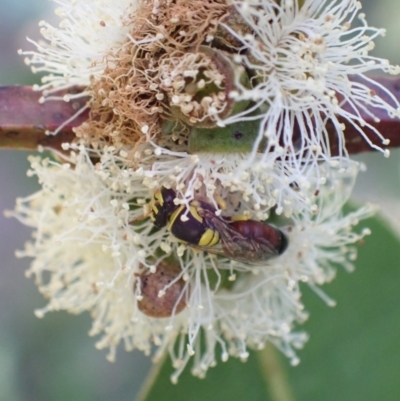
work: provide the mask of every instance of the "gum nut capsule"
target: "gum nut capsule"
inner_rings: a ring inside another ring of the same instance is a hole
[[[147,271],[139,275],[141,294],[142,298],[138,303],[138,307],[141,312],[150,317],[158,318],[169,317],[178,314],[186,307],[185,286],[187,283],[181,278],[176,280],[181,272],[180,266],[165,262],[161,262],[157,267],[156,273],[152,273]]]
[[[217,120],[227,118],[244,110],[249,106],[250,100],[244,100],[237,101],[229,95],[233,91],[251,87],[250,81],[246,71],[242,65],[234,62],[233,57],[229,53],[203,45],[198,48],[195,53],[187,53],[186,57],[197,55],[202,62],[203,66],[196,67],[192,64],[186,68],[191,69],[199,69],[200,73],[182,88],[179,87],[179,92],[174,92],[169,95],[171,102],[171,112],[177,119],[190,126],[205,128],[213,128],[217,126]],[[185,94],[190,100],[188,105],[184,100],[179,102],[179,105],[175,105],[172,101],[172,96],[183,97]],[[205,85],[200,85],[200,81],[204,81],[204,76],[207,77]],[[215,108],[217,119],[213,115],[210,110]]]

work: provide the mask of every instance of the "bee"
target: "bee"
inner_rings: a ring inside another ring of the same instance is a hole
[[[155,193],[151,203],[151,209],[150,216],[154,225],[158,228],[166,227],[177,239],[193,248],[201,250],[247,264],[257,264],[278,256],[286,250],[288,243],[287,238],[283,232],[272,225],[249,219],[244,219],[238,216],[228,217],[217,217],[215,207],[206,201],[195,199],[190,202],[188,208],[184,205],[175,205],[176,194],[174,190],[163,187]]]

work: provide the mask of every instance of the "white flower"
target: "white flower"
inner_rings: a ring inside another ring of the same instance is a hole
[[[203,194],[211,201],[217,210],[221,208],[220,199],[224,200],[223,205],[228,212],[246,212],[260,220],[267,220],[272,209],[279,215],[283,214],[287,217],[291,217],[293,213],[300,213],[305,210],[311,211],[317,208],[317,193],[335,176],[344,173],[349,160],[341,157],[332,157],[328,163],[322,163],[316,168],[312,168],[305,164],[297,170],[289,168],[286,160],[274,159],[274,155],[264,163],[263,155],[257,154],[251,164],[246,153],[209,153],[189,154],[185,152],[175,152],[152,143],[152,147],[145,145],[137,155],[141,160],[140,170],[144,177],[142,183],[152,189],[164,186],[176,188],[181,198],[186,200],[186,205],[199,194]]]
[[[364,139],[379,151],[383,149],[371,143],[364,133],[366,128],[370,129],[387,144],[378,131],[360,116],[360,112],[374,108],[386,110],[392,116],[399,116],[400,108],[396,98],[364,74],[378,70],[398,75],[400,68],[389,65],[389,61],[368,55],[374,47],[374,38],[385,34],[385,30],[368,27],[364,14],[360,13],[361,3],[355,0],[306,0],[300,9],[297,1],[283,0],[279,2],[259,0],[233,0],[233,4],[252,32],[241,34],[222,24],[242,45],[243,55],[236,55],[236,60],[251,69],[257,75],[257,84],[251,88],[241,87],[240,91],[234,93],[236,100],[249,99],[255,102],[253,109],[267,105],[268,109],[262,116],[263,122],[261,135],[266,133],[271,143],[265,151],[265,160],[270,158],[270,147],[280,143],[293,166],[299,165],[302,160],[298,155],[315,156],[309,161],[310,165],[330,158],[327,123],[331,123],[336,130],[340,153],[346,155],[343,123],[355,126]],[[375,85],[392,99],[390,105],[378,96],[372,89]],[[241,121],[246,112],[225,119],[225,124]],[[296,143],[292,138],[296,128],[301,132]],[[355,20],[357,16],[362,26],[357,26]]]
[[[317,192],[329,177],[329,171],[322,162],[336,164],[348,156],[345,144],[345,124],[355,127],[366,141],[371,143],[365,132],[374,132],[386,146],[387,142],[360,113],[374,115],[373,109],[383,109],[393,116],[399,115],[400,107],[396,99],[364,74],[378,70],[396,74],[400,68],[391,66],[387,61],[368,55],[377,36],[385,34],[383,30],[368,27],[363,14],[358,14],[361,6],[357,0],[331,1],[307,0],[301,3],[291,0],[234,0],[225,4],[210,0],[208,13],[204,14],[203,0],[171,3],[93,0],[88,3],[70,1],[61,3],[57,13],[63,18],[59,29],[44,23],[42,32],[47,42],[37,44],[38,52],[28,53],[28,63],[49,74],[44,77],[44,94],[74,85],[83,85],[87,89],[81,94],[66,95],[67,100],[86,93],[91,95],[92,118],[77,131],[78,135],[93,144],[105,138],[117,146],[129,145],[134,148],[130,155],[138,154],[138,144],[154,145],[157,158],[136,161],[153,183],[172,185],[187,199],[193,199],[196,189],[205,192],[215,205],[222,194],[213,189],[224,187],[226,191],[240,191],[247,202],[246,207],[261,218],[267,216],[271,207],[286,215],[316,206],[307,194]],[[222,155],[188,149],[187,138],[191,136],[190,127],[173,129],[171,135],[163,133],[165,126],[176,113],[185,122],[203,122],[232,126],[247,120],[260,120],[252,151],[244,155]],[[171,180],[170,165],[176,158],[185,171]],[[379,97],[374,87],[384,92],[391,100],[391,105]],[[338,159],[331,153],[331,143],[338,144]],[[215,174],[215,161],[224,159],[222,168]],[[232,103],[244,106],[233,114]],[[361,21],[361,26],[354,26],[357,15]],[[207,85],[212,85],[214,92],[210,94]],[[197,161],[198,168],[193,168],[193,160]],[[199,18],[206,20],[200,25]]]
[[[60,5],[56,10],[56,14],[62,19],[59,26],[55,27],[44,21],[39,23],[41,33],[46,41],[32,42],[37,48],[37,52],[29,51],[19,53],[27,56],[25,62],[32,67],[33,72],[45,72],[46,74],[42,80],[43,84],[38,89],[43,90],[46,97],[54,92],[75,86],[87,87],[90,82],[91,76],[97,76],[102,74],[106,66],[105,57],[112,49],[121,46],[125,41],[129,27],[123,24],[124,15],[134,10],[134,3],[130,0],[117,0],[111,2],[107,0],[89,0],[85,1],[69,0],[53,0]]]
[[[383,30],[368,27],[364,15],[358,14],[362,26],[352,27],[361,6],[357,0],[324,1],[308,0],[299,8],[296,1],[248,1],[236,0],[231,3],[250,30],[236,31],[225,22],[220,23],[241,45],[241,53],[234,56],[236,62],[247,67],[255,76],[252,88],[242,84],[237,76],[236,88],[231,94],[237,102],[249,101],[253,102],[250,108],[222,119],[214,115],[221,125],[234,125],[240,122],[257,118],[261,120],[259,133],[250,155],[224,155],[201,153],[196,156],[174,153],[163,169],[163,160],[152,165],[153,176],[160,174],[160,182],[169,181],[164,175],[176,158],[183,171],[174,177],[175,184],[187,196],[193,196],[193,186],[198,189],[203,176],[205,190],[210,198],[220,196],[213,191],[221,184],[228,190],[239,190],[248,201],[247,207],[265,216],[272,204],[287,215],[306,207],[313,207],[313,201],[306,195],[319,190],[326,180],[327,169],[322,162],[337,165],[343,157],[348,157],[345,144],[345,125],[354,126],[363,138],[374,148],[383,151],[381,147],[372,144],[365,132],[373,133],[382,139],[383,146],[389,144],[374,127],[362,117],[367,112],[371,120],[374,115],[373,109],[383,109],[393,117],[399,117],[400,107],[395,97],[365,74],[379,70],[393,74],[399,73],[399,67],[391,66],[388,61],[368,55],[377,36],[385,34]],[[179,147],[160,145],[157,149],[159,155],[168,155]],[[339,158],[333,156],[330,148],[331,143],[337,143]],[[377,95],[382,90],[391,100],[390,104]],[[259,146],[262,140],[266,141],[265,149],[260,153]],[[319,180],[314,179],[319,169]],[[184,160],[189,168],[183,169]],[[192,180],[187,178],[193,171]]]
[[[32,157],[30,174],[37,174],[43,190],[18,203],[13,215],[36,230],[33,240],[20,255],[34,258],[29,274],[34,276],[41,291],[50,301],[37,315],[60,309],[76,313],[88,310],[93,317],[92,335],[102,335],[96,346],[110,349],[109,359],[114,360],[117,346],[123,341],[127,350],[136,348],[150,354],[153,344],[157,345],[156,357],[168,350],[176,370],[173,381],[193,358],[193,373],[201,377],[220,358],[225,361],[230,355],[246,360],[249,348],[259,349],[272,341],[295,365],[298,361],[295,350],[303,345],[307,337],[295,328],[308,317],[301,300],[300,282],[307,284],[330,305],[335,303],[318,287],[334,278],[338,264],[351,272],[356,253],[353,245],[369,232],[352,233],[353,226],[375,210],[370,205],[343,216],[341,209],[349,198],[358,172],[358,164],[350,160],[345,147],[344,123],[353,125],[368,142],[365,130],[371,130],[387,144],[380,135],[359,113],[374,115],[372,109],[386,109],[390,115],[398,115],[399,103],[387,92],[392,104],[388,104],[371,90],[374,82],[363,74],[372,71],[398,72],[386,61],[369,56],[373,39],[384,31],[368,27],[361,13],[361,27],[351,27],[361,5],[355,0],[333,1],[305,0],[304,4],[291,0],[234,0],[227,2],[200,0],[152,1],[142,2],[95,0],[86,3],[71,1],[61,2],[58,13],[63,19],[59,29],[42,23],[46,43],[37,43],[38,52],[25,53],[37,71],[48,72],[40,88],[49,100],[52,93],[78,85],[86,87],[82,93],[65,97],[90,96],[91,117],[76,130],[76,141],[63,147],[69,156],[58,154],[61,163]],[[259,258],[252,264],[223,247],[236,236],[221,239],[227,227],[236,227],[233,220],[245,218],[277,225],[276,232],[289,242],[286,250],[271,247],[280,256]],[[215,248],[173,236],[170,229],[190,218],[203,223],[198,207],[204,205],[221,228],[209,227],[218,244]],[[153,224],[166,199],[157,199],[162,188],[175,194],[166,227]],[[338,142],[338,155],[331,151],[331,143]]]
[[[150,354],[153,342],[158,348],[158,355],[168,349],[176,367],[175,380],[193,355],[193,374],[201,376],[218,360],[217,350],[222,349],[221,359],[226,360],[229,355],[247,359],[248,347],[261,348],[270,340],[295,363],[299,362],[294,351],[306,341],[306,335],[292,330],[307,317],[301,302],[299,282],[304,282],[326,299],[318,286],[333,279],[337,263],[350,270],[356,253],[352,245],[368,232],[352,233],[352,226],[372,212],[371,206],[342,217],[341,208],[349,197],[357,172],[357,163],[349,163],[348,168],[328,184],[318,197],[319,214],[303,213],[293,217],[292,224],[283,228],[288,238],[288,248],[282,256],[256,265],[250,265],[183,248],[165,229],[155,230],[150,218],[134,223],[143,213],[142,206],[150,200],[150,191],[140,183],[141,177],[132,169],[125,167],[121,153],[111,146],[100,151],[88,150],[80,145],[73,145],[71,156],[62,163],[31,156],[31,175],[37,175],[43,189],[28,198],[18,200],[16,210],[11,214],[35,229],[34,238],[19,255],[34,258],[28,274],[33,275],[40,290],[49,300],[48,305],[36,313],[40,317],[49,311],[64,310],[74,313],[89,311],[94,320],[90,335],[101,335],[97,348],[110,348],[109,359],[114,360],[117,346],[123,342],[127,350],[138,349]],[[169,290],[178,282],[179,296],[174,295],[172,312],[161,318],[143,313],[143,302],[148,302],[148,287],[141,285],[146,276],[148,281],[170,271],[164,267],[172,262],[177,266],[177,274],[160,286],[156,299],[169,296]],[[203,349],[200,343],[203,335],[208,346]],[[164,259],[173,255],[175,262]]]

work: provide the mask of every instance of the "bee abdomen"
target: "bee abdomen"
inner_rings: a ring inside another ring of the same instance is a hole
[[[257,221],[253,220],[241,220],[233,222],[229,224],[245,237],[253,240],[259,243],[267,242],[276,252],[275,253],[279,255],[283,253],[287,249],[288,243],[287,237],[285,235],[281,230],[271,225]]]

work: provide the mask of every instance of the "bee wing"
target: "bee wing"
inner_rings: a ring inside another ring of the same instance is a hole
[[[215,215],[214,211],[202,210],[202,216],[208,227],[219,233],[220,237],[220,242],[211,247],[206,247],[194,246],[195,248],[226,257],[240,262],[254,264],[262,262],[267,259],[279,255],[276,249],[265,239],[261,237],[259,241],[245,236],[234,228],[227,222]]]

